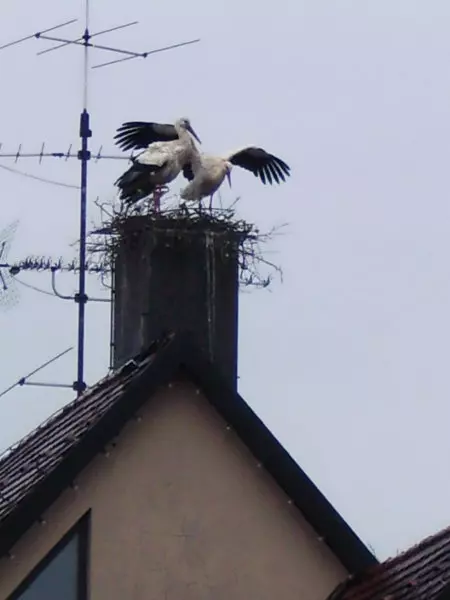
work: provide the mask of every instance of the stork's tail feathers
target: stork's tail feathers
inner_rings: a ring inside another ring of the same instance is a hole
[[[144,198],[152,193],[155,189],[155,184],[150,179],[148,169],[138,163],[134,163],[130,168],[117,179],[114,185],[120,189],[119,199],[128,203],[134,203]]]
[[[150,179],[152,172],[156,172],[159,168],[159,167],[152,168],[152,166],[144,165],[140,163],[133,159],[133,163],[130,168],[121,175],[116,181],[113,185],[120,187],[132,184],[139,180],[144,179]]]
[[[148,188],[144,190],[142,189],[137,189],[126,189],[122,190],[119,196],[120,200],[128,204],[134,204],[148,197],[152,192],[153,194],[154,189],[150,190]]]

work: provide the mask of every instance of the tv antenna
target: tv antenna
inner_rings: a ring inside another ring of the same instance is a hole
[[[7,262],[11,242],[20,221],[16,220],[0,232],[0,308],[9,308],[17,303],[19,296],[15,284],[17,283],[41,293],[73,301],[74,296],[65,295],[58,292],[56,288],[56,272],[78,273],[81,268],[77,259],[65,260],[61,257],[57,259],[44,256],[30,256],[11,262]],[[51,272],[51,283],[52,291],[44,290],[17,278],[20,272]],[[84,267],[86,273],[99,275],[104,287],[111,288],[105,281],[105,276],[111,272],[111,268],[100,261],[86,260]],[[111,302],[108,298],[91,298],[90,301]],[[96,199],[95,204],[100,206]]]
[[[91,69],[96,69],[139,58],[146,58],[154,54],[196,43],[201,39],[194,39],[142,52],[137,52],[116,47],[97,44],[90,41],[95,37],[136,25],[137,21],[130,22],[92,33],[90,29],[90,0],[84,0],[85,11],[84,20],[84,33],[74,39],[70,39],[57,36],[53,32],[76,22],[79,19],[72,19],[0,46],[0,51],[32,39],[46,40],[57,44],[36,53],[40,55],[60,49],[68,45],[80,46],[84,49],[83,70],[83,92],[82,110],[80,116],[79,134],[81,141],[81,149],[77,152],[72,152],[72,145],[64,152],[47,152],[43,143],[39,153],[23,153],[21,143],[16,152],[11,154],[5,153],[0,153],[0,157],[7,157],[14,158],[16,163],[20,158],[38,158],[40,164],[44,157],[65,159],[74,158],[80,160],[80,206],[79,229],[79,270],[78,291],[72,298],[78,305],[77,368],[77,377],[72,386],[79,396],[87,386],[84,380],[85,310],[88,300],[94,300],[86,295],[86,257],[88,164],[91,159],[130,159],[126,155],[103,155],[101,146],[97,154],[92,155],[89,146],[89,139],[92,135],[90,116],[88,109],[89,71],[90,50],[94,49],[113,54],[120,55],[121,57],[94,65]]]
[[[7,309],[17,304],[18,300],[18,295],[13,277],[14,272],[11,272],[11,266],[7,262],[10,246],[19,222],[16,220],[0,232],[0,305],[3,309]]]

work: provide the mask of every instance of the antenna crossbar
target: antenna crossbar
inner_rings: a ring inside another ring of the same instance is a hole
[[[64,159],[75,158],[81,161],[80,153],[75,153],[70,151],[66,152],[50,152],[28,153],[23,153],[20,146],[17,152],[9,153],[0,153],[0,158],[14,158],[16,163],[21,158],[39,158],[41,163],[42,158],[53,158]],[[102,159],[115,160],[131,160],[131,155],[101,154],[102,147],[100,150],[92,156],[91,156],[90,152],[87,158],[89,161],[92,157],[96,162]]]
[[[18,384],[25,386],[23,385],[42,387],[64,388],[72,389],[73,391],[73,384],[52,383],[48,382],[39,382],[23,381],[25,382]]]
[[[6,394],[13,389],[18,386],[22,386],[26,384],[28,379],[35,374],[43,369],[63,356],[69,352],[73,349],[73,347],[69,347],[44,363],[20,379],[16,382],[0,393],[0,398]],[[73,386],[66,386],[72,388],[73,390]]]
[[[129,27],[138,24],[138,21],[134,21],[129,23],[128,23],[117,26],[91,34],[90,38],[108,33]],[[74,40],[66,41],[58,45],[41,51],[36,54],[41,55],[61,48],[76,42],[82,41],[84,38],[82,36]],[[42,38],[42,34],[40,37]]]
[[[23,271],[34,271],[38,272],[51,271],[59,271],[76,273],[81,269],[77,261],[65,262],[61,260],[55,261],[50,258],[42,257],[30,257],[15,263],[0,263],[0,271],[3,269],[7,270],[13,277]],[[85,272],[92,274],[109,273],[110,269],[106,268],[102,265],[86,261],[84,266]]]
[[[90,42],[83,41],[83,38],[74,40],[69,40],[52,36],[40,35],[39,38],[41,39],[58,42],[62,42],[64,46],[70,44],[76,45],[85,46],[102,50],[124,54],[135,57],[142,56],[144,53],[139,53],[127,50],[102,45],[94,44]]]
[[[57,42],[60,42],[60,44],[45,51],[38,53],[39,54],[60,48],[72,44],[116,53],[126,55],[126,58],[95,65],[91,68],[98,68],[126,60],[137,58],[146,58],[151,55],[192,44],[200,42],[200,38],[158,48],[143,52],[137,52],[120,48],[96,44],[87,41],[83,36],[73,40],[40,34],[38,35],[39,39]],[[97,34],[89,35],[89,39],[95,35]]]
[[[79,20],[77,19],[71,19],[71,20],[64,22],[60,24],[41,31],[40,32],[36,32],[32,34],[19,39],[0,46],[0,51],[7,48],[18,44],[33,38],[39,38],[41,35],[49,32],[76,22]]]
[[[125,61],[140,57],[142,58],[146,58],[151,55],[162,52],[181,47],[200,42],[200,38],[184,42],[171,45],[152,50],[139,54],[136,56],[128,56],[128,57],[102,63],[92,66],[92,70],[93,69],[99,68]]]

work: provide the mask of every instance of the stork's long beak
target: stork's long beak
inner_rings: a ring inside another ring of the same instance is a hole
[[[187,129],[200,144],[202,143],[200,139],[191,126],[190,125]]]
[[[231,179],[231,174],[229,170],[226,171],[226,176],[228,180],[229,186],[231,188],[232,188]]]

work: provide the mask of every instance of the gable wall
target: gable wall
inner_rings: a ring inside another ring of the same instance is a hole
[[[141,410],[142,420],[128,422],[108,456],[99,455],[77,480],[78,490],[68,489],[44,516],[47,524],[36,524],[13,549],[13,558],[0,560],[0,600],[7,597],[44,555],[87,510],[92,509],[90,553],[90,599],[95,600],[176,600],[204,599],[263,600],[324,600],[336,585],[346,577],[346,571],[263,469],[258,467],[252,455],[191,384],[178,383],[162,390]]]

